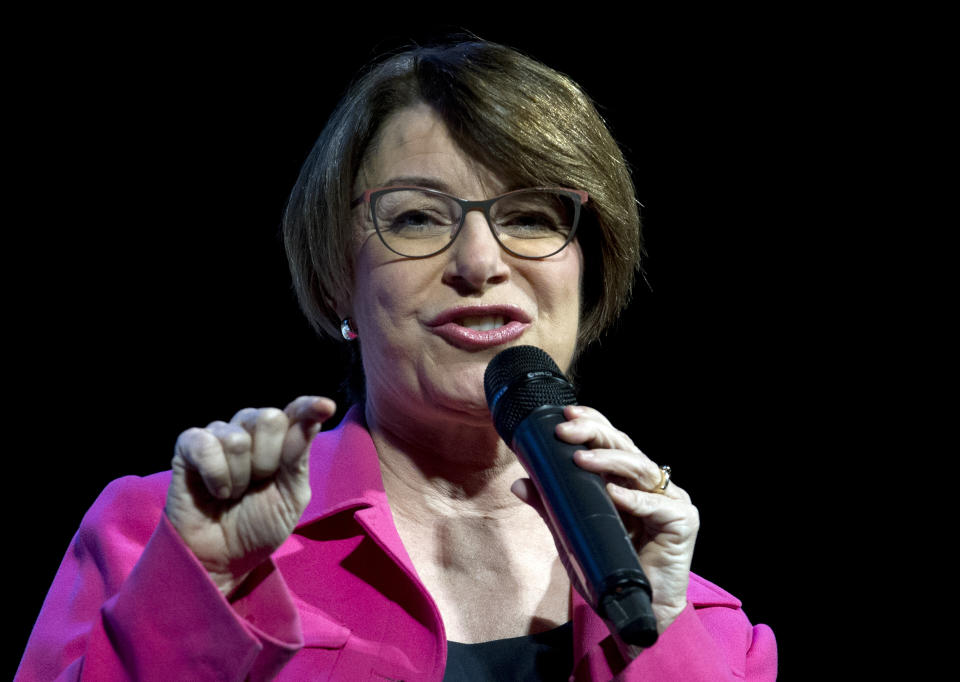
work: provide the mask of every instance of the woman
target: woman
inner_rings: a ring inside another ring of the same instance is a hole
[[[209,679],[424,679],[564,679],[772,679],[776,673],[775,646],[769,628],[750,626],[733,597],[689,573],[699,516],[688,495],[599,412],[588,407],[568,406],[556,436],[581,447],[576,462],[608,479],[608,492],[625,521],[652,589],[659,641],[641,652],[619,643],[571,584],[524,469],[493,428],[483,389],[484,370],[492,357],[509,345],[538,345],[569,372],[581,348],[597,339],[627,303],[640,254],[639,224],[632,186],[621,154],[586,96],[568,79],[506,47],[474,42],[408,51],[382,61],[355,83],[327,124],[293,191],[283,226],[288,255],[302,306],[313,325],[350,343],[357,359],[350,379],[357,401],[336,430],[316,435],[335,406],[326,398],[300,397],[285,408],[243,409],[230,420],[188,430],[177,441],[171,472],[112,483],[86,516],[45,603],[18,674],[21,679]]]

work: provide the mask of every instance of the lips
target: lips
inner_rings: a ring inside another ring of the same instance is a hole
[[[530,325],[533,318],[518,306],[502,305],[491,306],[462,306],[445,310],[427,323],[427,327],[434,333],[453,345],[466,350],[480,350],[508,343],[520,337]]]

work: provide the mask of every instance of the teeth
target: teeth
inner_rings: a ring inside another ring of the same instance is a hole
[[[460,319],[458,323],[473,330],[484,331],[495,329],[502,326],[506,323],[506,319],[502,316],[471,316]]]

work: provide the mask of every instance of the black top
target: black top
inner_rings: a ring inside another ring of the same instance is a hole
[[[559,627],[537,634],[470,644],[448,641],[448,654],[444,682],[511,681],[542,681],[567,680],[572,672],[573,662],[573,629],[571,621]]]

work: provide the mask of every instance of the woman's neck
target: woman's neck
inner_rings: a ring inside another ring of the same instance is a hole
[[[413,564],[441,612],[449,639],[462,642],[479,642],[537,632],[557,626],[569,619],[569,580],[557,556],[553,538],[537,512],[510,492],[512,483],[527,474],[487,420],[454,419],[447,422],[436,412],[416,420],[378,420],[375,412],[367,408],[367,426],[378,452],[384,485],[398,531]]]
[[[480,515],[490,518],[510,515],[526,505],[510,492],[511,483],[526,474],[513,453],[500,438],[489,421],[451,418],[419,419],[415,422],[401,417],[394,420],[384,418],[368,406],[366,410],[367,424],[379,456],[385,489],[392,507],[406,515]]]

